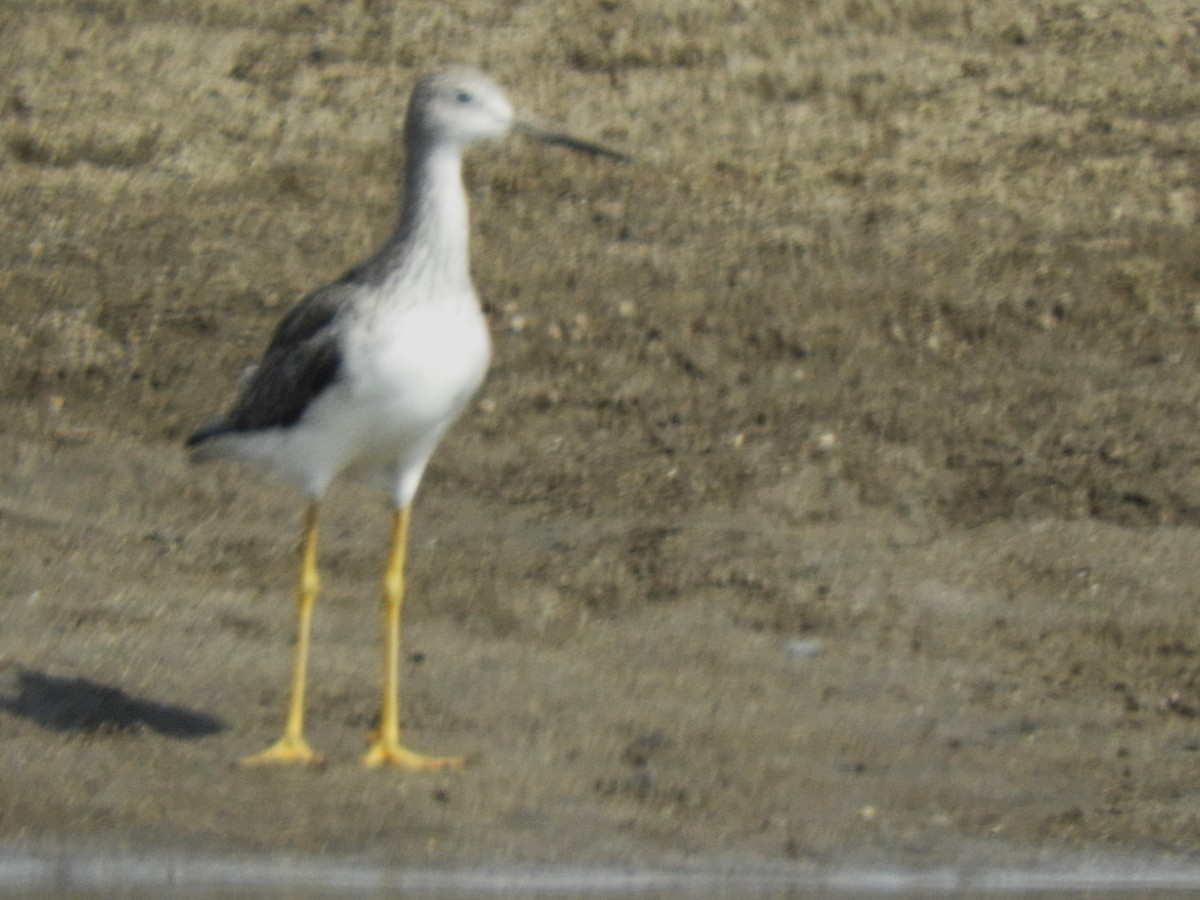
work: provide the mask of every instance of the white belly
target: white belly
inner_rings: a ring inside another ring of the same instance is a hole
[[[392,320],[379,322],[372,329],[347,335],[355,350],[345,359],[346,403],[378,412],[372,424],[383,440],[426,431],[440,423],[454,420],[482,383],[490,357],[490,345],[485,321],[478,309],[454,310],[433,306],[410,310]]]
[[[345,472],[376,487],[392,491],[398,506],[411,501],[432,451],[482,383],[490,357],[490,343],[485,320],[476,307],[464,309],[419,308],[348,331],[339,378],[290,429],[264,431],[244,443],[238,455],[263,459],[318,497],[335,477]]]

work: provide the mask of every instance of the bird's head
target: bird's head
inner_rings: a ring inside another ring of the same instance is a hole
[[[514,109],[498,85],[484,74],[468,67],[454,66],[439,70],[421,79],[412,93],[406,125],[408,135],[423,144],[447,143],[462,148],[477,142],[501,138],[513,128],[515,121]]]
[[[538,141],[616,160],[629,161],[626,155],[542,126],[531,117],[517,114],[502,90],[492,79],[475,69],[464,66],[449,66],[422,78],[413,91],[406,123],[406,133],[410,146],[444,144],[461,149],[478,142],[502,138],[515,129]]]

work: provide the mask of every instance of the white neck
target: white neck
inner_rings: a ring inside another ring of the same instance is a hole
[[[389,280],[406,293],[424,290],[424,294],[472,293],[469,269],[469,215],[466,195],[462,180],[460,148],[450,145],[438,144],[433,146],[410,148],[413,155],[406,168],[402,211],[398,227],[380,255],[388,260]]]

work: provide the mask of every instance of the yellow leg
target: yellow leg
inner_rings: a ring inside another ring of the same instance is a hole
[[[370,738],[370,747],[362,762],[369,767],[389,765],[408,770],[432,770],[461,765],[466,761],[460,757],[430,757],[413,752],[400,745],[399,690],[401,623],[404,589],[404,573],[410,515],[410,508],[405,506],[396,510],[388,559],[384,580],[384,671],[381,710],[379,726]]]
[[[310,639],[312,611],[320,587],[316,550],[317,543],[318,503],[313,500],[307,509],[305,521],[299,585],[297,598],[298,618],[291,697],[283,736],[266,750],[242,760],[243,765],[256,765],[266,763],[324,763],[324,758],[312,750],[303,736],[303,724],[307,667]]]

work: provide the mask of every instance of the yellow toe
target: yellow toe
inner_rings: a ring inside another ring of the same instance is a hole
[[[397,744],[375,739],[363,759],[364,766],[371,768],[388,766],[407,771],[432,771],[463,766],[467,760],[463,757],[434,757],[417,753]]]
[[[291,737],[285,736],[262,752],[244,758],[240,761],[240,765],[251,766],[266,764],[313,764],[320,765],[326,762],[325,757],[315,752],[302,737]]]

